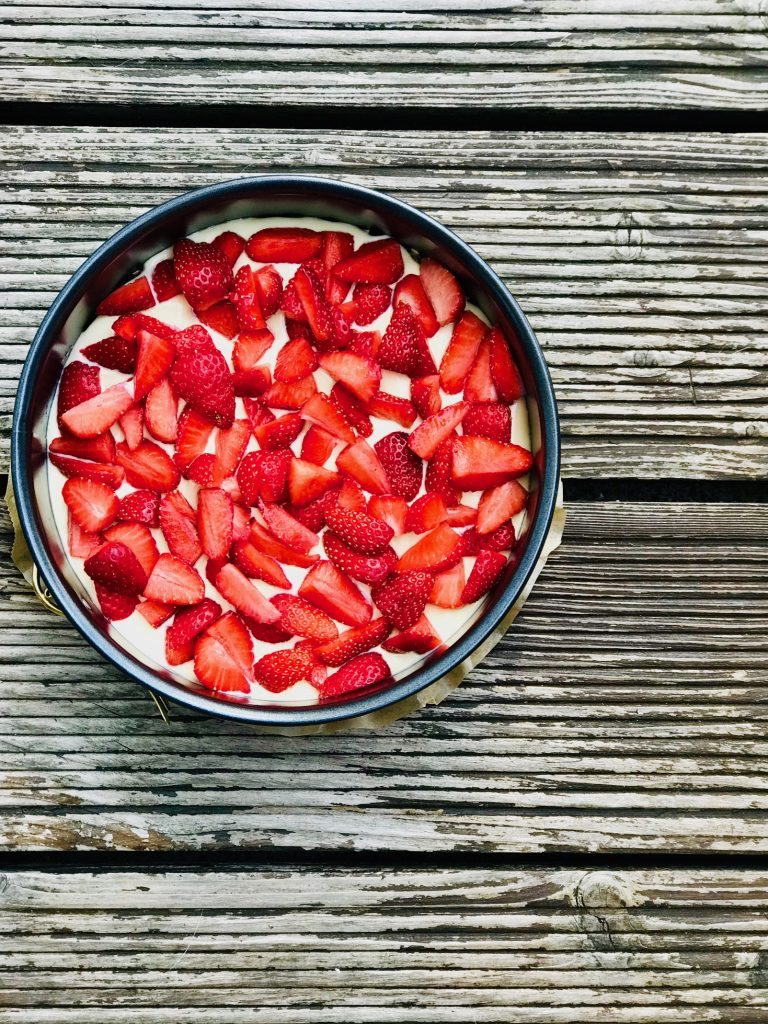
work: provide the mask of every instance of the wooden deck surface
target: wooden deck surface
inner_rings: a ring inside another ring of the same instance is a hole
[[[0,410],[0,473],[6,472],[14,392],[26,349],[50,301],[83,259],[122,224],[169,197],[207,182],[272,170],[318,173],[372,185],[417,205],[455,229],[499,271],[524,308],[545,349],[560,402],[568,525],[564,540],[506,639],[448,700],[377,733],[313,737],[262,735],[176,709],[166,726],[141,691],[100,659],[67,624],[44,613],[10,562],[10,520],[0,512],[0,1021],[16,1024],[554,1024],[599,1020],[630,1024],[768,1022],[768,513],[764,483],[768,468],[768,134],[728,132],[728,113],[760,129],[768,104],[768,10],[762,0],[518,0],[470,3],[318,0],[307,9],[260,0],[168,0],[150,9],[143,0],[49,6],[16,1],[0,19]],[[685,133],[632,130],[677,112],[692,119]],[[557,119],[558,132],[525,131],[538,117]],[[580,127],[593,116],[595,131],[566,131],[571,114]]]

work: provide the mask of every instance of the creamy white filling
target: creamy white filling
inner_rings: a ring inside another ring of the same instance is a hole
[[[165,657],[165,631],[170,622],[154,630],[136,610],[128,618],[108,624],[109,636],[141,652],[147,666],[164,668],[180,679],[197,683],[192,661],[170,669]],[[305,227],[320,231],[347,231],[355,237],[355,248],[371,238],[364,230],[350,225],[313,218],[245,218],[212,226],[189,236],[198,241],[211,241],[226,229],[236,232],[245,238],[266,227]],[[446,647],[456,641],[478,617],[487,600],[483,600],[455,609],[444,609],[428,603],[425,614]],[[318,690],[307,682],[299,682],[277,695],[254,683],[248,700],[254,704],[304,705],[318,703]],[[178,330],[200,322],[183,296],[178,296],[150,308],[147,313]],[[68,553],[68,511],[61,494],[65,476],[49,461],[48,476],[55,521],[63,550]],[[99,316],[84,330],[69,354],[67,363],[76,358],[87,361],[81,349],[112,335],[113,316]],[[512,442],[530,450],[529,420],[525,400],[519,400],[512,408]],[[395,678],[403,676],[430,656],[411,653],[390,653],[376,648],[386,659]],[[279,312],[268,319],[268,326],[276,339],[262,360],[273,370],[275,358],[288,337],[283,313]],[[381,390],[403,398],[410,398],[410,381],[407,376],[386,370],[382,372]],[[452,336],[452,324],[441,327],[428,342],[435,362],[438,366]],[[68,560],[95,608],[99,608],[94,585],[83,569],[83,560],[67,554]],[[404,429],[393,421],[372,418],[373,434],[367,439],[370,445],[391,432]],[[204,555],[196,566],[205,583],[206,595],[217,601],[225,610],[231,607],[206,578]],[[270,644],[253,639],[255,660],[274,650],[293,646],[296,638],[282,644]],[[284,564],[283,568],[295,593],[308,570]],[[400,555],[419,539],[418,534],[408,533],[393,539],[392,546]],[[231,367],[232,341],[207,328]],[[102,389],[130,377],[102,367],[100,371]],[[358,329],[384,332],[392,315],[391,307],[371,324]],[[195,508],[199,486],[182,478],[180,490]],[[320,368],[313,374],[319,390],[328,393],[335,381]],[[272,264],[286,284],[296,272],[297,264]],[[155,265],[173,254],[169,248],[148,259],[144,269],[150,277]],[[403,247],[404,275],[418,272],[418,262]],[[49,415],[48,444],[59,434],[53,401]],[[465,505],[477,507],[482,491],[464,492],[460,500]],[[268,597],[287,592],[254,579],[253,583]],[[151,530],[160,552],[169,551],[161,529]],[[462,394],[451,395],[441,392],[443,407],[462,400]],[[252,262],[243,252],[234,269],[247,264],[256,269],[266,264]],[[524,524],[526,513],[522,512],[512,520],[518,536]],[[246,419],[244,402],[238,397],[235,416]],[[475,306],[468,303],[466,307],[488,324],[486,316]],[[465,573],[468,578],[475,558],[464,558]],[[301,447],[303,431],[291,447],[298,456]],[[125,483],[116,492],[120,497],[134,489]],[[334,468],[340,445],[329,459],[329,468]],[[369,598],[371,589],[363,583],[355,584]],[[123,440],[119,425],[112,427],[116,440]],[[215,431],[209,440],[208,451],[214,451]],[[247,451],[259,448],[251,436]],[[172,454],[174,446],[155,441]],[[414,429],[421,421],[418,417],[409,430]],[[317,552],[324,557],[321,543]],[[339,623],[340,631],[350,628]],[[278,410],[277,416],[289,410]]]

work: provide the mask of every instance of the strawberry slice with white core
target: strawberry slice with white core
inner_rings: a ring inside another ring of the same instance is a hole
[[[201,557],[202,549],[196,525],[196,513],[180,492],[176,491],[165,496],[159,506],[159,517],[160,527],[169,549],[173,555],[192,565]]]
[[[426,460],[431,459],[440,444],[453,433],[470,408],[469,404],[465,402],[458,402],[452,405],[444,407],[441,411],[429,417],[414,430],[409,439],[409,445],[412,451],[420,457]]]
[[[197,513],[198,521],[198,531],[203,552],[211,559],[225,558],[232,542],[233,528],[233,502],[229,494],[220,488],[204,488],[199,492]]]
[[[329,397],[321,393],[316,393],[301,408],[301,416],[305,419],[321,428],[345,443],[351,444],[355,442],[355,434],[346,418]]]
[[[306,554],[292,548],[278,540],[270,531],[254,520],[251,524],[250,533],[250,541],[260,551],[281,563],[303,567],[311,566],[318,561],[319,556],[315,554]]]
[[[70,555],[77,558],[87,559],[101,547],[103,540],[99,534],[87,531],[78,523],[71,513],[68,518],[68,542]]]
[[[450,394],[458,393],[463,387],[477,355],[478,350],[488,330],[487,325],[471,312],[465,312],[454,328],[451,339],[440,364],[440,376],[443,390]]]
[[[162,442],[170,443],[176,440],[178,433],[178,401],[167,378],[162,378],[147,395],[145,405],[145,421],[147,430],[153,437]]]
[[[299,458],[293,458],[290,463],[288,471],[288,486],[291,503],[300,506],[315,500],[328,490],[338,486],[340,482],[339,474]]]
[[[105,433],[94,438],[58,437],[53,439],[49,447],[49,451],[56,454],[68,455],[78,458],[106,464],[114,463],[115,457],[115,442],[111,433]]]
[[[372,495],[368,502],[367,510],[370,515],[383,521],[391,527],[395,535],[399,535],[404,532],[408,509],[408,504],[402,497],[395,495]]]
[[[351,580],[330,562],[323,560],[316,563],[308,572],[298,591],[299,595],[334,619],[350,626],[360,626],[369,622],[372,614],[372,608]]]
[[[405,521],[405,532],[424,533],[446,521],[448,517],[448,511],[443,497],[439,494],[429,491],[414,501],[408,510]]]
[[[235,565],[228,563],[217,574],[215,580],[215,586],[224,597],[248,620],[268,624],[280,622],[280,614],[273,604],[265,597]]]
[[[72,517],[83,530],[93,534],[100,532],[113,522],[118,512],[119,502],[112,489],[103,483],[80,479],[68,479],[62,490],[62,496]]]
[[[125,478],[124,469],[120,466],[102,464],[80,459],[50,453],[50,461],[65,477],[96,481],[102,483],[115,490],[121,486]]]
[[[370,284],[392,284],[402,276],[404,267],[400,245],[392,239],[380,239],[363,244],[351,255],[337,263],[334,269],[335,276],[343,281],[352,283],[359,282]]]
[[[322,235],[314,230],[302,228],[266,228],[256,232],[246,242],[246,253],[253,261],[261,263],[302,263],[320,254],[323,242]]]
[[[423,282],[418,275],[410,274],[402,278],[395,287],[393,299],[393,305],[403,302],[410,307],[419,322],[426,337],[430,337],[435,334],[439,326],[431,303],[423,286]]]
[[[198,680],[209,689],[216,692],[249,693],[253,679],[253,652],[250,634],[237,614],[230,612],[223,615],[197,639],[194,651],[194,669]]]
[[[148,280],[146,276],[142,276],[119,287],[98,305],[96,315],[119,315],[131,313],[146,309],[155,305],[155,299]]]
[[[142,406],[138,405],[131,408],[121,416],[118,422],[120,429],[123,431],[125,442],[130,450],[135,450],[144,438],[144,410]]]
[[[350,391],[364,402],[369,401],[378,390],[381,379],[381,370],[373,359],[347,352],[335,352],[324,354],[319,357],[319,365],[332,377],[346,386]]]
[[[429,599],[430,603],[442,608],[458,608],[463,604],[462,597],[466,582],[463,560],[459,560],[455,565],[435,576]]]
[[[491,348],[487,336],[481,343],[475,360],[467,378],[464,390],[464,400],[471,402],[487,402],[492,403],[497,401],[498,395],[497,390],[491,375]]]
[[[176,348],[172,341],[152,334],[143,330],[138,332],[137,338],[138,348],[134,386],[135,399],[140,402],[148,393],[169,371],[174,361],[176,354]]]
[[[434,311],[438,324],[443,325],[454,321],[464,308],[465,302],[464,294],[454,275],[441,264],[428,258],[422,261],[419,268],[420,276],[424,289]]]
[[[425,571],[434,573],[441,572],[455,564],[462,556],[462,538],[446,524],[442,523],[419,540],[400,557],[397,566],[399,572]]]
[[[230,428],[220,429],[216,432],[215,445],[215,453],[211,476],[212,482],[215,486],[220,486],[223,481],[234,474],[246,449],[251,433],[251,426],[249,420],[236,420]]]
[[[297,272],[292,281],[305,316],[315,337],[319,341],[327,341],[331,336],[333,328],[331,309],[325,297],[323,285],[318,275],[308,267],[301,267]]]
[[[205,453],[209,438],[215,428],[210,420],[187,405],[180,418],[178,428],[178,436],[176,448],[176,459],[183,470],[189,465],[201,454]]]
[[[498,328],[494,328],[490,333],[491,359],[491,372],[499,397],[503,402],[512,403],[525,395],[525,387],[517,367],[512,357],[506,340]]]
[[[530,452],[518,445],[501,443],[481,436],[462,436],[455,439],[453,446],[453,457],[452,480],[459,490],[483,490],[494,487],[521,476],[530,471],[533,460]]]
[[[235,543],[233,547],[233,555],[235,563],[246,576],[259,579],[281,589],[290,589],[291,584],[277,560],[261,551],[248,540],[242,540]]]
[[[477,530],[479,534],[491,533],[525,508],[527,500],[527,491],[515,480],[510,480],[505,483],[484,492],[480,500],[477,511]]]
[[[319,543],[319,536],[300,522],[286,510],[279,505],[260,502],[259,508],[269,528],[281,542],[296,550],[306,554]]]
[[[386,494],[391,490],[390,483],[386,472],[378,456],[374,450],[363,438],[342,451],[337,458],[336,465],[338,470],[351,479],[355,481],[365,490],[375,494]]]
[[[152,441],[144,441],[132,452],[124,442],[118,443],[116,447],[117,460],[124,469],[128,483],[137,488],[144,488],[162,493],[173,490],[178,486],[180,478],[179,470],[165,450]]]
[[[279,351],[276,358],[274,368],[274,375],[276,380],[287,383],[299,380],[311,373],[317,368],[318,362],[316,355],[308,340],[304,337],[299,337],[287,342]]]
[[[158,559],[144,589],[144,596],[151,600],[176,606],[197,604],[204,599],[204,583],[197,571],[180,559],[170,554],[162,553]]]
[[[94,438],[110,429],[134,403],[134,397],[129,387],[124,384],[116,384],[111,387],[65,412],[61,417],[62,426],[80,438]]]

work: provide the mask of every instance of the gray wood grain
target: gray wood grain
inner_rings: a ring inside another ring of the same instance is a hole
[[[0,467],[7,467],[7,440],[16,382],[26,348],[49,302],[84,258],[121,225],[162,200],[204,183],[261,171],[317,172],[379,187],[423,208],[458,231],[494,266],[520,300],[544,345],[557,390],[563,423],[565,476],[746,478],[764,476],[768,443],[765,357],[768,298],[764,267],[768,255],[768,136],[461,133],[420,133],[6,127],[0,131],[0,166],[9,184],[0,200]]]

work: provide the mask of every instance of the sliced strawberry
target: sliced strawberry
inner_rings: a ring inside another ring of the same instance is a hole
[[[214,428],[210,420],[187,405],[179,420],[176,453],[176,457],[182,469],[186,468],[196,458],[205,452],[210,436]]]
[[[291,228],[268,228],[262,229],[251,235],[246,244],[247,255],[256,262],[265,263],[302,263],[318,255],[322,247],[322,235],[316,231],[309,229],[289,227]]]
[[[158,516],[160,499],[158,494],[147,489],[143,489],[130,492],[120,499],[116,518],[121,521],[129,521],[138,522],[150,527],[156,527],[160,524]]]
[[[316,393],[301,407],[301,416],[311,423],[315,424],[334,436],[349,444],[355,443],[355,435],[348,420],[327,395],[320,393]]]
[[[265,318],[272,316],[279,309],[283,291],[282,278],[272,265],[254,271],[253,278],[257,296],[262,313]]]
[[[338,628],[329,616],[303,599],[292,595],[278,595],[272,598],[272,602],[279,611],[281,618],[280,622],[281,628],[293,635],[297,635],[314,641],[328,641],[338,638]]]
[[[252,430],[266,422],[271,422],[276,418],[274,413],[263,404],[259,399],[251,398],[245,398],[243,402]]]
[[[128,596],[113,591],[96,582],[95,588],[98,601],[105,618],[111,621],[118,621],[126,618],[137,608],[138,598],[134,595]]]
[[[233,378],[225,359],[210,339],[207,332],[203,331],[207,340],[204,344],[186,347],[179,353],[171,369],[171,382],[176,393],[186,401],[190,406],[217,426],[226,428],[233,424],[235,412],[235,399]]]
[[[471,604],[487,593],[500,577],[507,563],[507,559],[502,553],[486,549],[482,549],[478,554],[462,594],[462,604]]]
[[[464,294],[454,275],[441,264],[433,260],[427,258],[422,260],[419,268],[421,280],[427,296],[434,311],[438,324],[442,325],[455,321],[464,307],[465,301]]]
[[[151,600],[174,605],[190,605],[199,603],[204,598],[204,584],[198,573],[184,561],[170,554],[162,553],[158,559],[144,589],[144,595]]]
[[[259,508],[269,529],[281,542],[298,551],[307,554],[319,543],[319,536],[300,522],[285,509],[278,505],[260,502]]]
[[[393,572],[397,563],[397,555],[390,546],[377,555],[364,555],[354,550],[346,544],[333,532],[327,530],[323,535],[323,545],[328,558],[339,569],[354,579],[370,585],[382,582]]]
[[[134,387],[136,400],[140,401],[169,371],[176,355],[176,348],[172,341],[157,336],[145,331],[139,331],[137,335],[137,342],[138,346]]]
[[[411,426],[415,420],[417,414],[414,406],[409,400],[378,390],[368,403],[367,408],[371,415],[379,418],[393,421],[405,427]]]
[[[235,232],[227,230],[223,232],[214,238],[211,244],[220,249],[225,256],[230,266],[233,267],[242,253],[245,247],[245,239]]]
[[[477,530],[479,534],[486,534],[491,533],[525,508],[527,501],[527,491],[515,480],[510,480],[504,483],[484,492],[479,503],[477,517]]]
[[[92,438],[104,433],[134,404],[134,398],[129,389],[123,384],[115,384],[104,391],[71,408],[61,416],[61,423],[64,428],[79,437]]]
[[[149,308],[155,305],[155,300],[147,276],[141,276],[121,286],[115,290],[99,304],[96,311],[97,315],[119,315],[132,313]]]
[[[436,573],[441,572],[455,564],[462,556],[462,541],[460,536],[445,523],[442,523],[424,536],[405,552],[398,561],[397,568],[399,572],[423,571]]]
[[[477,355],[467,378],[464,390],[464,400],[472,402],[496,402],[498,394],[491,375],[491,347],[487,336],[480,344]]]
[[[372,323],[384,312],[389,308],[392,302],[392,289],[386,285],[378,284],[365,284],[359,283],[354,286],[350,313],[355,322],[362,326]]]
[[[331,562],[322,560],[316,563],[309,571],[299,588],[299,595],[338,621],[351,626],[359,626],[369,622],[372,612],[371,607],[360,592],[346,575],[338,570]]]
[[[325,513],[327,509],[336,505],[340,490],[332,490],[326,492],[313,502],[301,507],[291,506],[289,510],[294,517],[309,529],[317,534],[325,525]]]
[[[262,449],[267,450],[276,450],[289,447],[298,436],[303,428],[302,416],[297,413],[289,413],[253,429],[253,435]]]
[[[329,666],[340,666],[354,657],[382,643],[387,637],[391,630],[391,625],[386,618],[380,617],[365,625],[342,632],[337,639],[316,646],[315,651],[316,657]]]
[[[355,481],[348,479],[344,479],[339,489],[336,493],[336,504],[341,507],[356,512],[364,512],[366,509],[366,499],[362,489]]]
[[[91,361],[101,366],[127,374],[132,374],[135,369],[137,354],[137,346],[135,340],[127,340],[116,335],[84,347],[82,354]]]
[[[440,377],[443,390],[450,394],[458,393],[463,388],[476,357],[480,346],[488,330],[487,325],[471,312],[465,312],[454,328],[451,339],[440,364]]]
[[[175,611],[174,606],[146,600],[140,603],[136,609],[139,613],[152,628],[156,629],[171,617]]]
[[[74,437],[58,437],[53,439],[49,447],[50,452],[103,463],[113,463],[115,459],[115,442],[111,433],[107,432],[94,438],[83,439]]]
[[[378,353],[381,343],[381,335],[379,331],[370,331],[364,332],[352,331],[349,349],[357,354],[365,356],[370,358],[377,359]]]
[[[405,525],[408,508],[406,501],[402,497],[395,495],[374,495],[368,501],[367,510],[370,515],[380,519],[391,527],[395,535],[401,535],[405,530]]]
[[[113,522],[118,512],[119,502],[112,489],[104,483],[76,478],[67,480],[62,489],[62,495],[71,515],[82,529],[91,533],[99,533]]]
[[[318,391],[314,378],[311,374],[290,384],[276,382],[263,394],[262,399],[267,405],[276,408],[295,410],[299,409]]]
[[[432,588],[432,576],[425,572],[406,572],[397,574],[373,589],[372,596],[374,602],[384,616],[399,630],[409,629],[420,617],[423,613]]]
[[[159,511],[160,527],[170,550],[173,555],[192,565],[201,557],[202,551],[196,525],[196,513],[178,490],[164,497],[160,504]]]
[[[298,682],[309,678],[314,666],[310,645],[299,643],[292,648],[269,653],[257,661],[254,667],[255,678],[263,687],[274,693],[279,693]]]
[[[217,573],[215,584],[221,594],[246,618],[257,622],[270,624],[280,622],[280,613],[235,565],[228,563]]]
[[[301,335],[310,329],[306,323],[306,317],[293,280],[290,280],[283,290],[280,303],[280,309],[285,315],[288,334],[291,338],[298,336],[291,332],[296,329]]]
[[[228,612],[215,621],[196,641],[194,656],[194,667],[197,678],[204,686],[214,691],[249,693],[253,677],[253,653],[251,636],[237,613]]]
[[[377,358],[382,368],[414,377],[421,376],[436,372],[429,356],[424,334],[420,324],[410,307],[403,302],[396,306],[389,324],[386,329],[377,353]]]
[[[131,451],[138,447],[144,437],[144,411],[143,406],[134,406],[121,416],[118,422],[124,436],[126,443]]]
[[[452,481],[461,490],[484,490],[504,483],[508,480],[522,476],[532,468],[532,458],[530,452],[519,446],[512,444],[504,444],[481,436],[462,436],[455,439],[453,447],[453,460]]]
[[[367,437],[372,434],[373,428],[365,408],[358,398],[353,394],[342,384],[338,382],[331,387],[330,400],[359,436]]]
[[[232,374],[235,396],[249,398],[259,398],[272,387],[272,380],[270,368],[265,364],[261,364],[248,371],[236,371]]]
[[[274,335],[267,329],[262,329],[250,332],[242,332],[235,342],[232,354],[233,368],[239,372],[246,373],[255,369],[264,355],[274,342]]]
[[[325,296],[324,285],[320,278],[313,270],[306,266],[302,266],[297,272],[292,281],[294,287],[305,316],[315,337],[319,341],[325,341],[332,337],[333,329],[331,309]]]
[[[213,485],[213,469],[215,461],[215,456],[211,453],[204,453],[196,458],[186,469],[184,473],[185,478],[193,481],[202,487],[209,487]]]
[[[208,598],[206,598],[198,604],[176,612],[173,624],[167,629],[165,646],[167,659],[171,665],[182,663],[173,659],[178,657],[178,652],[186,649],[191,642],[221,617],[222,610],[220,604]]]
[[[258,523],[253,520],[250,531],[250,541],[260,551],[281,563],[305,567],[311,566],[319,560],[317,555],[304,554],[289,547],[278,540],[273,534]]]
[[[293,460],[293,456],[289,448],[272,452],[249,452],[243,458],[237,470],[236,477],[245,505],[255,506],[259,498],[271,502],[280,502],[284,500],[286,493],[289,466]]]
[[[152,441],[144,441],[132,452],[124,442],[117,444],[116,449],[117,460],[124,469],[128,483],[137,488],[145,488],[162,493],[175,489],[178,485],[180,476],[178,468],[165,451]]]
[[[381,553],[389,544],[394,534],[392,528],[382,521],[361,511],[354,511],[338,506],[328,510],[325,517],[327,526],[332,530],[349,546],[359,553],[373,555]]]
[[[453,433],[466,414],[469,408],[469,404],[465,402],[458,402],[445,407],[422,422],[410,435],[409,444],[411,450],[425,460],[431,459],[440,444]]]
[[[319,365],[332,377],[344,385],[363,402],[369,401],[377,391],[381,380],[381,369],[372,359],[347,351],[323,354],[319,358]]]
[[[491,372],[500,400],[507,403],[512,403],[525,395],[526,390],[518,369],[511,355],[508,344],[502,333],[495,327],[490,333],[491,359]]]
[[[149,576],[159,556],[158,548],[148,527],[142,524],[131,522],[121,522],[114,525],[104,532],[104,536],[107,541],[125,544],[135,555],[147,576]]]
[[[336,265],[343,259],[351,255],[354,249],[354,237],[348,232],[323,232],[321,256],[326,273],[326,296],[329,302],[336,304],[343,302],[349,290],[349,284],[338,279],[332,272]]]
[[[435,374],[411,380],[411,400],[419,415],[424,419],[440,411],[442,405],[439,375]]]
[[[259,579],[281,589],[290,589],[291,584],[278,562],[272,557],[261,551],[248,540],[240,540],[233,546],[233,552],[235,563],[246,576]]]
[[[157,263],[152,272],[151,283],[157,302],[163,302],[182,293],[175,276],[173,259],[168,258]]]
[[[190,239],[183,239],[174,246],[174,271],[175,277],[186,299],[196,311],[206,310],[228,296],[233,287],[232,267],[222,250],[213,244],[205,242],[196,242]]]
[[[318,364],[315,353],[307,339],[302,336],[289,341],[280,349],[275,360],[274,373],[275,379],[282,382],[288,383],[302,379],[315,370]]]
[[[471,406],[462,423],[462,430],[465,435],[481,435],[505,443],[509,443],[511,439],[511,411],[508,405],[497,402],[479,402]]]
[[[158,440],[168,443],[175,441],[178,434],[178,416],[177,411],[178,401],[167,378],[164,378],[155,385],[146,397],[145,406],[145,421],[148,432]]]
[[[427,490],[441,495],[447,506],[451,507],[459,501],[459,493],[453,485],[452,476],[454,434],[451,434],[439,444],[427,466],[425,484]]]
[[[204,324],[224,337],[230,340],[238,334],[241,328],[240,321],[237,311],[233,303],[225,299],[206,309],[197,311],[197,316]]]
[[[73,557],[87,559],[101,547],[103,540],[99,534],[90,532],[84,529],[70,513],[68,520],[68,546],[69,554]]]
[[[233,541],[238,541],[248,539],[250,532],[250,512],[245,506],[237,502],[233,499]]]
[[[215,450],[211,478],[214,486],[220,486],[224,481],[235,473],[248,444],[251,432],[251,426],[248,420],[241,419],[234,422],[230,428],[217,430],[215,442]]]
[[[52,464],[66,477],[93,481],[105,484],[114,490],[121,486],[125,478],[125,473],[121,466],[107,465],[60,455],[51,452],[49,457]]]
[[[448,508],[447,513],[446,522],[451,526],[456,527],[469,526],[474,524],[477,519],[478,509],[470,506],[459,504]]]
[[[97,552],[85,561],[84,566],[85,571],[94,582],[114,592],[128,596],[136,596],[143,591],[147,582],[147,576],[135,555],[127,545],[119,542],[107,542]]]
[[[197,524],[201,546],[205,555],[213,559],[224,558],[232,543],[233,503],[229,494],[221,488],[201,488],[198,497]]]
[[[422,615],[411,628],[391,637],[382,644],[384,650],[395,653],[410,652],[423,654],[440,646],[441,640],[426,616]]]
[[[335,276],[345,282],[360,282],[370,284],[392,284],[403,275],[404,265],[400,245],[392,239],[386,238],[364,243],[351,255],[340,261],[334,269]]]
[[[430,603],[442,608],[458,608],[463,604],[462,597],[466,581],[463,561],[459,560],[455,565],[434,577],[434,581],[429,599]]]
[[[293,458],[290,464],[288,472],[288,486],[291,503],[300,506],[308,503],[316,499],[329,489],[338,487],[340,480],[338,474],[334,472],[299,458]]]
[[[100,394],[100,371],[98,366],[90,366],[80,361],[76,360],[64,366],[60,380],[57,401],[57,419],[60,430],[64,430],[63,421],[63,414]]]
[[[402,278],[395,287],[393,302],[395,306],[401,302],[409,306],[419,322],[426,337],[430,337],[436,333],[439,325],[430,301],[423,286],[422,281],[418,275],[410,274]]]
[[[327,463],[338,443],[338,439],[325,430],[314,424],[309,427],[302,440],[301,458],[314,464],[323,466]]]
[[[351,692],[360,691],[391,681],[391,676],[389,668],[383,657],[376,652],[369,652],[351,660],[334,673],[328,676],[319,688],[320,694],[323,699],[331,699]]]
[[[163,321],[144,313],[137,313],[133,315],[119,317],[112,325],[114,333],[127,339],[135,339],[140,330],[144,330],[159,337],[174,341],[179,333]]]
[[[390,486],[378,493],[393,493],[409,501],[413,500],[420,490],[423,476],[423,463],[409,447],[409,435],[403,432],[393,432],[377,441],[374,447],[383,467]]]
[[[423,533],[433,529],[437,526],[446,521],[448,516],[446,504],[441,494],[429,491],[413,502],[408,511],[405,522],[405,532]]]
[[[384,494],[393,490],[386,470],[380,459],[378,443],[375,450],[363,439],[359,439],[356,443],[349,446],[342,451],[337,458],[336,467],[346,476],[360,484],[363,489],[373,494]]]

